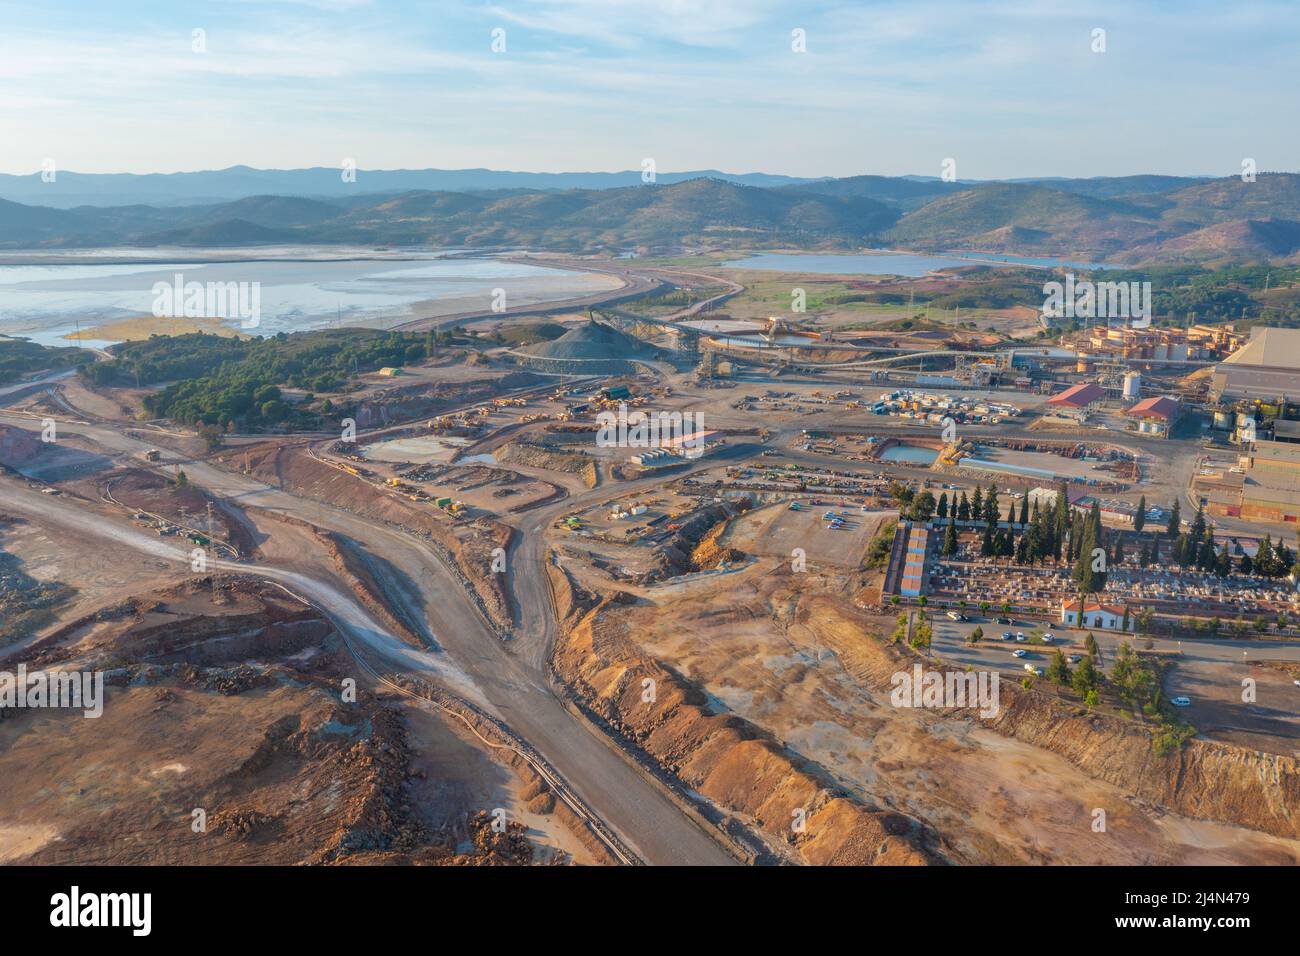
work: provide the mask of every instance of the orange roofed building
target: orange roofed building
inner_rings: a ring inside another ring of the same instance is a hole
[[[1079,620],[1079,600],[1063,601],[1060,619],[1063,624],[1073,626],[1118,631],[1134,629],[1131,614],[1128,629],[1124,627],[1125,608],[1116,605],[1100,603],[1085,603],[1081,622]]]

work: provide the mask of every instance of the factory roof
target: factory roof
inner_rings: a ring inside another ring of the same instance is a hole
[[[1049,399],[1047,404],[1074,408],[1082,408],[1101,400],[1104,396],[1104,390],[1098,385],[1094,383],[1080,383]]]
[[[1175,417],[1179,413],[1180,405],[1176,399],[1166,396],[1159,396],[1146,399],[1138,403],[1128,410],[1127,414],[1132,417],[1152,418],[1168,421]]]
[[[1280,441],[1295,442],[1300,441],[1300,421],[1285,420],[1280,419],[1273,421],[1275,439]]]
[[[1262,367],[1273,367],[1300,370],[1300,329],[1258,327],[1253,330],[1251,339],[1225,360],[1223,364]]]
[[[669,449],[701,447],[705,444],[714,440],[722,433],[717,430],[701,430],[690,434],[664,439],[661,443],[661,447]]]

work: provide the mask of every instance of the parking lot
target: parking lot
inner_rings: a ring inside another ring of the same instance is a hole
[[[1202,736],[1276,753],[1300,756],[1300,688],[1293,681],[1300,678],[1300,643],[1256,640],[1182,641],[1154,638],[1152,653],[1171,656],[1176,662],[1166,681],[1165,692],[1168,697],[1187,696],[1191,701],[1184,714]],[[1008,680],[1025,677],[1024,663],[1045,669],[1058,646],[1067,654],[1084,654],[1083,641],[1089,630],[1050,626],[1012,614],[1013,625],[997,624],[997,615],[971,614],[968,622],[953,622],[938,610],[932,612],[933,634],[931,654],[958,665],[997,670]],[[1092,629],[1102,654],[1101,668],[1108,673],[1120,642],[1126,640],[1136,648],[1145,648],[1145,639]],[[1034,628],[1053,634],[1053,645],[1032,643]],[[1254,680],[1255,701],[1242,701],[1244,679]],[[975,646],[967,643],[967,635],[979,625],[986,638]],[[1284,667],[1269,667],[1260,662],[1284,662]],[[1017,631],[1027,636],[1025,643],[1014,640]],[[1018,648],[1026,652],[1022,659],[1012,656]],[[1011,632],[1013,640],[999,639],[1003,632]]]

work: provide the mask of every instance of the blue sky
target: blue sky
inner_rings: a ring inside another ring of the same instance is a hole
[[[539,0],[489,2],[341,0],[104,3],[100,0],[7,0],[0,14],[0,172],[31,173],[49,156],[61,170],[167,172],[244,164],[261,167],[335,166],[352,156],[361,168],[483,167],[543,171],[636,169],[647,156],[663,171],[701,168],[810,175],[939,174],[944,158],[954,158],[959,178],[1108,175],[1142,172],[1231,175],[1251,156],[1261,170],[1300,169],[1299,5],[1292,2],[986,3],[970,0],[792,3],[758,0]],[[806,30],[806,53],[792,52],[791,30]],[[505,53],[490,49],[495,28],[505,30]],[[1096,28],[1105,29],[1106,52],[1091,51]],[[192,52],[195,29],[205,30],[206,52]]]

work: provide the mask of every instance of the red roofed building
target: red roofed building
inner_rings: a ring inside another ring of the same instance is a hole
[[[1080,383],[1050,398],[1046,403],[1049,409],[1057,413],[1080,419],[1098,407],[1105,396],[1104,390],[1095,383]]]
[[[1165,395],[1146,399],[1131,407],[1126,414],[1137,421],[1138,432],[1166,438],[1182,412],[1181,403],[1176,399]]]
[[[1124,626],[1125,608],[1115,605],[1096,603],[1085,603],[1081,623],[1079,619],[1079,600],[1063,601],[1060,620],[1063,624],[1080,627],[1087,627],[1106,630],[1125,630]],[[1127,630],[1131,631],[1134,624],[1131,615]]]

